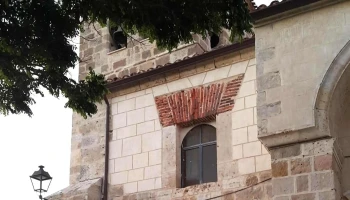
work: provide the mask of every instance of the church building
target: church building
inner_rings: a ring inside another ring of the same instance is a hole
[[[114,30],[96,25],[85,25],[80,44],[79,78],[83,80],[91,67],[96,73],[104,74],[108,82],[107,86],[110,92],[98,106],[98,113],[86,119],[74,113],[72,130],[71,151],[70,186],[50,196],[49,200],[344,200],[350,200],[350,0],[290,0],[274,1],[269,5],[256,6],[253,1],[247,0],[254,23],[254,34],[244,36],[243,40],[231,44],[228,39],[229,33],[224,29],[220,35],[211,34],[206,38],[196,35],[191,44],[182,44],[171,52],[159,49],[147,39],[137,36],[125,37],[120,30]]]

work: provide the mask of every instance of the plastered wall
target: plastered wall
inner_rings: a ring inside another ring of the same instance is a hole
[[[350,1],[343,1],[333,5],[295,15],[268,23],[264,25],[256,25],[255,29],[256,41],[257,68],[258,110],[258,116],[259,120],[258,124],[260,137],[271,136],[278,133],[285,133],[315,126],[315,118],[314,105],[319,86],[326,72],[334,58],[350,39]],[[288,143],[287,139],[296,142],[299,136],[284,137],[280,143]],[[272,141],[267,145],[272,146],[278,143]]]

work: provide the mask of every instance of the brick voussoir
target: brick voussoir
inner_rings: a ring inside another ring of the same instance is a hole
[[[195,124],[214,120],[217,114],[218,114],[232,110],[235,102],[234,97],[238,94],[239,88],[243,79],[243,74],[234,79],[223,83],[216,83],[205,86],[196,87],[181,91],[156,97],[155,100],[156,105],[160,118],[160,122],[163,127],[170,126],[176,124],[185,127]]]

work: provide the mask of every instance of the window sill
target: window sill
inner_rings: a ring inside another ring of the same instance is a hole
[[[123,48],[111,51],[106,54],[109,55],[110,55],[124,50],[128,48],[124,47]]]

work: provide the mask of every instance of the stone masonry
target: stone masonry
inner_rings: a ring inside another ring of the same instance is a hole
[[[219,66],[206,72],[194,71],[194,74],[184,74],[176,80],[165,81],[165,83],[132,93],[112,98],[113,138],[110,144],[111,148],[110,155],[110,180],[111,196],[123,198],[127,197],[141,199],[145,196],[157,199],[176,199],[208,197],[218,196],[270,179],[270,155],[257,139],[256,116],[255,59],[245,60],[245,54],[242,60],[241,55],[236,63]],[[218,183],[200,186],[193,186],[183,189],[179,189],[180,163],[180,147],[182,139],[192,125],[188,128],[161,125],[159,117],[162,109],[158,106],[157,112],[156,101],[163,96],[169,94],[195,87],[199,85],[212,84],[236,77],[242,73],[245,74],[239,91],[235,100],[234,109],[215,116],[213,125],[217,127],[218,159]],[[268,181],[255,195],[265,199],[269,199],[271,189]],[[205,192],[205,187],[213,188]],[[198,188],[201,192],[195,192]]]
[[[167,67],[206,55],[231,45],[228,41],[228,33],[225,29],[220,36],[220,45],[215,49],[210,49],[210,41],[194,34],[194,43],[182,44],[171,53],[158,49],[146,39],[135,36],[140,42],[128,40],[127,48],[112,51],[110,35],[107,28],[98,26],[85,26],[80,45],[79,79],[84,79],[89,69],[105,75],[109,85],[114,85],[107,97],[110,105],[110,133],[108,165],[108,200],[181,200],[325,200],[350,200],[350,140],[349,129],[350,111],[349,96],[350,86],[350,2],[345,0],[291,0],[287,1],[275,1],[269,6],[254,7],[254,3],[249,3],[254,22],[255,47],[242,45],[241,49],[213,56],[172,70],[161,70]],[[83,199],[94,200],[101,199],[105,165],[105,141],[106,105],[102,102],[98,107],[99,112],[87,120],[73,114],[71,167],[70,182],[71,186],[49,197],[50,200],[62,199],[77,200]],[[183,139],[192,128],[200,124],[208,124],[216,128],[217,172],[217,181],[181,188],[181,147]],[[138,75],[152,71],[157,75],[137,79]]]

